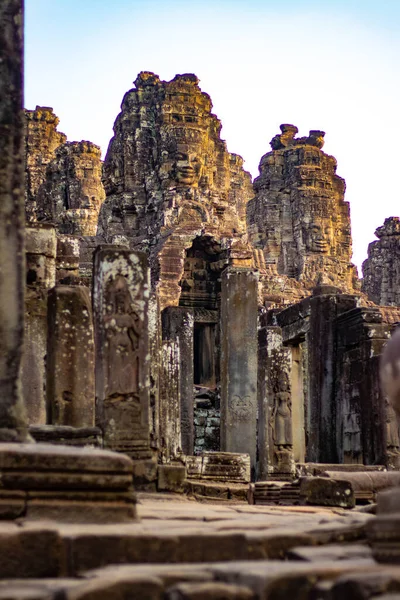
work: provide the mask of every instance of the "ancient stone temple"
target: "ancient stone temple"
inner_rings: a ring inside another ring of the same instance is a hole
[[[221,252],[242,238],[246,231],[245,216],[246,203],[252,195],[250,175],[243,170],[243,162],[240,157],[227,151],[226,144],[220,137],[221,123],[211,111],[212,105],[210,97],[199,88],[197,76],[190,74],[178,75],[170,82],[161,81],[158,76],[148,72],[142,72],[137,77],[134,88],[125,94],[119,114],[114,125],[114,136],[110,142],[104,165],[104,184],[107,197],[100,210],[98,235],[108,243],[127,243],[132,248],[145,251],[149,255],[152,277],[157,289],[161,310],[169,305],[177,305],[182,292],[193,288],[203,299],[203,306],[208,305],[216,293],[212,291],[214,275]],[[197,260],[197,275],[184,277],[187,282],[183,283],[183,272],[192,271]]]
[[[349,204],[344,201],[345,181],[336,174],[336,159],[322,152],[325,132],[312,130],[308,137],[295,137],[298,131],[297,126],[281,124],[281,134],[276,135],[271,142],[272,151],[263,156],[260,163],[260,175],[254,181],[255,197],[249,202],[247,212],[249,237],[254,247],[263,253],[268,276],[265,280],[265,294],[286,292],[286,297],[298,298],[309,294],[311,289],[318,283],[334,285],[345,291],[352,291],[357,284],[357,272],[351,261],[351,238]],[[303,288],[301,292],[295,281],[300,283]]]
[[[362,289],[374,303],[381,305],[400,305],[400,221],[399,217],[390,217],[385,220],[383,225],[377,228],[375,234],[379,239],[370,243],[368,249],[368,257],[364,262],[362,266],[363,274]]]
[[[228,265],[243,271],[243,278],[253,267],[253,251],[246,241],[245,211],[247,202],[252,196],[250,175],[243,170],[243,161],[239,156],[229,153],[220,135],[221,123],[213,113],[210,97],[199,89],[197,76],[190,74],[178,75],[170,82],[161,81],[158,76],[148,72],[142,72],[137,77],[134,88],[125,94],[105,160],[103,180],[107,197],[100,210],[98,238],[109,244],[123,244],[146,253],[149,258],[153,291],[156,295],[157,314],[176,306],[175,314],[163,317],[161,378],[158,390],[160,407],[154,409],[160,424],[159,443],[166,461],[182,452],[193,453],[195,435],[200,430],[193,431],[193,384],[197,394],[209,394],[211,410],[219,410],[220,368],[220,308],[222,288],[239,276],[234,273],[224,283],[220,275]],[[158,320],[156,316],[151,334],[153,342],[153,380],[157,380],[161,371],[154,372],[157,356]],[[192,364],[186,367],[179,358],[184,351]],[[227,308],[224,315],[228,322],[231,308]],[[254,306],[252,322],[256,333]],[[189,324],[183,332],[180,323]],[[177,399],[173,406],[172,390]],[[255,388],[244,396],[255,394]],[[189,354],[183,348],[193,348]]]
[[[65,134],[56,131],[59,120],[51,108],[37,106],[35,110],[25,111],[27,125],[26,148],[27,195],[26,202],[26,213],[28,221],[42,221],[54,223],[60,233],[87,236],[96,235],[98,216],[100,206],[105,197],[104,189],[101,182],[102,168],[100,148],[91,142],[67,142]]]

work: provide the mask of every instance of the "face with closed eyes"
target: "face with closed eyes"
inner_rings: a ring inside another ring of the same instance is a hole
[[[197,151],[196,153],[196,148],[192,148],[188,145],[179,144],[176,151],[174,167],[175,178],[178,183],[184,185],[191,186],[197,183],[200,179],[202,168],[202,161]]]
[[[330,246],[330,235],[331,231],[329,225],[326,225],[315,222],[309,223],[306,233],[306,246],[309,251],[317,253],[328,253]]]

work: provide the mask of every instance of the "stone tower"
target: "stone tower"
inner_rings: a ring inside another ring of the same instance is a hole
[[[87,141],[80,142],[66,142],[57,148],[54,159],[50,162],[47,168],[45,181],[39,189],[37,196],[37,211],[38,219],[42,221],[51,221],[57,224],[58,232],[65,234],[92,236],[96,234],[99,210],[105,196],[104,189],[101,181],[102,169],[100,148],[96,145]]]
[[[91,142],[66,142],[66,135],[57,131],[59,120],[51,108],[37,106],[35,110],[25,110],[27,127],[26,136],[26,170],[27,178],[26,201],[26,217],[29,222],[40,221],[55,223],[59,233],[90,236],[96,234],[98,215],[100,206],[105,197],[104,189],[101,182],[102,168],[100,148]]]
[[[267,267],[273,273],[296,279],[307,291],[321,283],[337,286],[344,291],[352,291],[357,277],[356,269],[351,262],[352,255],[349,204],[344,199],[345,181],[336,174],[336,160],[322,151],[325,133],[321,131],[311,131],[308,137],[296,138],[297,126],[281,125],[281,134],[274,137],[271,142],[272,151],[263,156],[260,163],[260,174],[254,183],[256,197],[249,202],[247,214],[250,240],[256,249],[262,249]]]
[[[26,199],[25,205],[27,221],[37,221],[37,195],[40,188],[46,178],[46,170],[48,165],[55,156],[55,152],[58,147],[65,142],[67,138],[65,134],[56,130],[60,119],[54,113],[52,108],[36,106],[35,110],[25,110],[26,126]]]
[[[370,300],[380,305],[400,305],[400,221],[399,217],[390,217],[385,220],[383,225],[377,228],[375,234],[379,239],[370,243],[368,249],[368,257],[364,262],[362,266],[363,274],[362,289],[368,296]]]
[[[202,250],[215,264],[223,250],[242,241],[246,231],[245,214],[247,202],[252,195],[250,174],[243,170],[243,162],[240,157],[227,151],[226,144],[220,137],[221,123],[211,111],[211,98],[200,90],[197,77],[192,74],[177,75],[171,82],[161,81],[156,74],[141,71],[136,80],[134,88],[125,94],[105,160],[103,181],[107,197],[100,210],[98,234],[108,243],[122,243],[149,254],[153,283],[157,282],[161,307],[178,304],[181,288],[179,284],[183,276],[187,249],[191,248],[194,241],[202,246]],[[206,272],[203,264],[199,271]]]

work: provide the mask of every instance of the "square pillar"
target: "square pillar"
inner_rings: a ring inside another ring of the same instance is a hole
[[[256,459],[257,394],[257,306],[258,272],[248,268],[227,267],[222,273],[221,284],[221,450],[225,451],[250,454],[252,468],[254,471]]]
[[[110,246],[99,246],[94,255],[93,300],[96,358],[95,373],[96,395],[96,424],[103,430],[105,447],[128,454],[131,458],[139,460],[151,458],[149,415],[149,365],[150,361],[148,333],[148,305],[150,285],[147,259],[144,254]]]
[[[194,400],[193,396],[194,372],[193,342],[194,322],[193,310],[183,307],[168,307],[162,311],[162,331],[163,345],[166,361],[170,365],[169,357],[172,351],[172,346],[176,347],[175,351],[180,355],[176,365],[176,376],[178,380],[176,387],[178,396],[177,407],[178,413],[176,417],[180,424],[180,447],[182,452],[187,455],[192,455],[194,450]],[[175,400],[169,394],[160,399],[162,403],[170,402],[174,404]],[[163,376],[166,377],[175,372],[171,364],[169,369],[163,369]],[[169,386],[164,384],[163,389],[167,390]],[[163,407],[161,412],[165,412]]]

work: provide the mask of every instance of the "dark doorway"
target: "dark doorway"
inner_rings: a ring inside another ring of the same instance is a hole
[[[215,371],[215,324],[195,323],[194,328],[194,384],[210,388],[214,388],[216,384]]]

